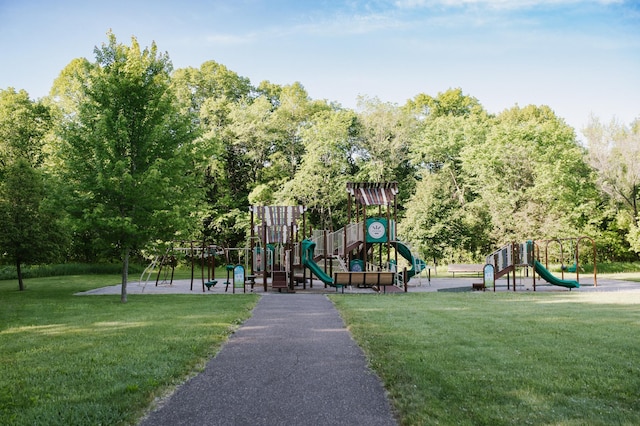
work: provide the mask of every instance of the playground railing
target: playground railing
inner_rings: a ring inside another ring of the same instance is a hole
[[[315,254],[319,256],[345,256],[345,231],[347,238],[347,247],[351,246],[355,243],[363,240],[363,232],[361,224],[354,223],[349,225],[334,232],[326,232],[323,230],[314,230],[310,240],[316,243]],[[326,239],[326,248],[325,245],[325,237]]]
[[[514,245],[511,242],[495,251],[486,257],[486,264],[492,264],[497,272],[501,271],[507,268],[514,263],[512,246]]]

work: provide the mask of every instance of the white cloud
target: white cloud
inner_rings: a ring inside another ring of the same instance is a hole
[[[617,4],[623,4],[625,0],[396,0],[394,3],[396,7],[403,9],[410,9],[430,7],[454,7],[477,6],[483,6],[495,9],[521,9],[530,8],[538,6],[556,6],[567,5],[590,4],[600,4],[604,5]]]

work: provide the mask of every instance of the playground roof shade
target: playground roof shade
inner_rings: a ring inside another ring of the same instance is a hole
[[[388,205],[392,203],[399,191],[397,182],[374,183],[370,182],[350,182],[346,184],[348,193],[356,198],[357,203],[368,206],[375,205]]]
[[[266,234],[266,243],[284,243],[292,241],[297,230],[296,223],[306,209],[302,206],[252,206],[251,208],[257,215],[262,224],[255,227],[260,236]]]

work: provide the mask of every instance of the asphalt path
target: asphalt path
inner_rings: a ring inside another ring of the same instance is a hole
[[[251,317],[234,333],[216,356],[206,364],[205,370],[179,387],[173,395],[141,422],[141,426],[160,425],[354,425],[397,425],[385,391],[379,379],[368,367],[363,352],[351,337],[336,309],[326,296],[319,294],[289,294],[267,293],[262,296]]]

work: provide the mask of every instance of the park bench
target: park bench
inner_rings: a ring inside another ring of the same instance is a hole
[[[448,267],[448,272],[452,274],[454,278],[456,273],[463,274],[476,274],[480,275],[483,271],[484,265],[482,264],[449,264]]]
[[[383,288],[386,294],[386,286],[390,286],[395,284],[395,273],[391,272],[376,272],[368,271],[366,272],[334,272],[334,283],[336,287],[341,286],[344,293],[344,286],[353,286],[353,285],[370,287],[377,289]]]

